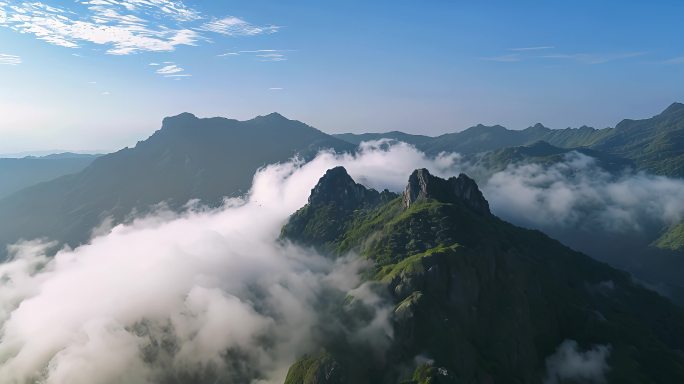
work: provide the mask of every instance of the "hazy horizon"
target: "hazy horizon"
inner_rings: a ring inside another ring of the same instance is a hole
[[[622,119],[652,117],[674,101],[684,101],[684,52],[669,40],[678,33],[678,17],[684,10],[684,4],[672,1],[652,3],[606,1],[598,3],[589,1],[521,7],[502,1],[487,3],[434,2],[429,4],[354,2],[317,7],[306,1],[283,3],[270,0],[255,4],[158,1],[141,3],[128,1],[23,3],[12,0],[0,2],[0,78],[1,154],[62,148],[70,150],[117,149],[132,145],[158,129],[162,118],[188,110],[200,116],[222,116],[243,120],[276,111],[329,133],[398,131],[430,135],[457,131],[480,123],[518,129],[540,122],[552,128],[591,126],[598,128],[613,126]],[[644,19],[660,20],[640,29]]]
[[[140,141],[144,141],[156,131],[162,128],[162,120],[166,117],[176,116],[183,113],[190,113],[201,119],[217,117],[232,119],[230,116],[200,116],[188,111],[161,117],[158,126],[151,128],[146,132],[141,132],[142,136],[136,139],[129,144],[118,147],[93,149],[89,148],[53,149],[49,148],[43,149],[27,149],[15,152],[4,152],[0,151],[0,158],[20,158],[28,156],[34,156],[38,157],[53,154],[66,153],[89,154],[105,154],[114,152],[124,148],[134,147]],[[510,130],[521,130],[532,126],[536,124],[541,124],[550,129],[563,129],[570,128],[575,129],[583,126],[587,126],[597,129],[601,129],[614,128],[616,124],[625,119],[621,119],[611,125],[601,127],[597,127],[586,124],[564,127],[556,127],[550,126],[542,122],[535,122],[526,126],[516,127],[510,127],[499,123],[483,124],[489,126],[499,125]],[[347,131],[333,132],[314,126],[313,127],[327,134],[350,133],[356,134],[371,133],[383,133],[391,131],[400,131],[402,130],[387,130],[383,131],[370,129],[366,131]],[[402,132],[419,135],[423,135],[435,137],[443,134],[459,132],[483,123],[478,123],[473,125],[452,130],[430,134],[418,132],[402,131]],[[632,118],[635,120],[646,119],[656,115],[663,111],[669,106],[674,103],[681,103],[678,101],[674,101],[655,112],[651,115]],[[235,120],[246,121],[257,117],[280,112],[275,111],[243,119],[237,119]],[[311,125],[306,122],[291,116],[282,115],[291,120],[301,121],[306,124]]]

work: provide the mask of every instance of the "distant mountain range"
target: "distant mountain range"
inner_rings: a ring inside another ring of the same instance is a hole
[[[29,186],[54,179],[61,176],[79,172],[89,165],[98,155],[68,153],[59,153],[41,157],[29,156],[21,158],[0,158],[0,199]]]
[[[282,240],[310,246],[333,258],[353,250],[370,261],[373,269],[363,278],[388,292],[392,307],[393,341],[382,355],[335,334],[319,353],[304,356],[289,369],[287,384],[403,382],[407,384],[474,382],[542,383],[546,359],[569,341],[574,348],[600,352],[609,368],[604,372],[611,383],[661,383],[684,382],[684,313],[668,300],[634,282],[631,276],[572,250],[540,232],[519,228],[494,216],[475,181],[464,175],[444,181],[421,169],[412,174],[403,195],[371,190],[353,181],[342,167],[328,172],[312,192],[308,204],[292,216],[282,231]],[[240,195],[247,191],[258,168],[298,156],[306,161],[325,148],[341,153],[356,151],[359,142],[384,138],[406,142],[432,156],[445,152],[458,152],[484,173],[475,177],[482,180],[514,163],[555,164],[573,150],[595,158],[604,170],[618,174],[624,167],[672,177],[684,177],[684,105],[676,103],[650,119],[621,121],[615,128],[598,129],[588,128],[553,130],[539,124],[520,131],[479,125],[460,132],[431,137],[398,132],[330,135],[275,113],[245,121],[220,118],[202,118],[186,113],[164,119],[161,128],[136,146],[98,157],[64,154],[36,158],[0,159],[0,259],[6,257],[6,246],[22,239],[47,238],[73,247],[87,241],[95,228],[107,219],[117,224],[163,205],[178,211],[194,198],[210,206],[219,206],[225,197]],[[621,239],[631,249],[614,262],[644,280],[680,287],[679,303],[684,305],[684,223],[670,227],[636,247],[630,245],[639,239]],[[364,314],[363,306],[351,296],[340,305],[339,313],[353,309],[348,321]]]
[[[383,138],[391,138],[412,144],[422,151],[433,155],[443,152],[456,152],[468,155],[499,150],[506,148],[534,145],[539,142],[544,142],[561,149],[588,148],[598,155],[603,154],[613,156],[615,161],[627,161],[633,163],[637,169],[667,176],[684,177],[684,104],[674,103],[660,114],[648,119],[638,120],[623,120],[614,128],[596,129],[584,126],[579,128],[551,129],[540,124],[521,130],[510,130],[498,125],[492,126],[477,125],[460,132],[446,134],[435,137],[412,135],[399,132],[355,134],[337,134],[333,136],[352,143]],[[532,154],[518,153],[518,158],[536,157]]]
[[[48,238],[74,246],[88,240],[92,230],[109,217],[116,223],[123,221],[133,212],[143,213],[162,202],[177,210],[192,199],[199,199],[206,204],[219,205],[224,197],[242,194],[249,189],[255,171],[264,165],[285,161],[298,154],[304,158],[312,157],[321,149],[329,148],[339,151],[353,151],[356,146],[326,134],[298,121],[289,120],[276,113],[246,121],[217,118],[200,119],[189,113],[163,119],[162,128],[133,148],[128,148],[97,158],[82,171],[29,187],[0,200],[0,241],[2,253],[6,245],[21,239]]]
[[[373,191],[357,183],[340,167],[329,170],[312,191],[307,205],[294,214],[282,230],[283,239],[315,248],[332,258],[352,252],[372,262],[366,279],[388,293],[393,306],[390,318],[393,336],[387,349],[381,352],[364,347],[364,342],[331,333],[319,352],[301,357],[290,369],[285,384],[337,383],[567,383],[669,383],[684,382],[684,312],[665,299],[637,284],[626,274],[568,248],[538,231],[521,229],[494,216],[474,181],[464,175],[446,180],[432,176],[425,168],[412,173],[403,195]],[[351,327],[367,313],[352,291],[339,308],[339,321]],[[594,367],[578,374],[578,358]],[[558,368],[547,360],[556,353],[563,362]],[[573,345],[578,351],[562,350],[561,345]]]
[[[177,210],[194,198],[212,206],[219,205],[224,197],[240,195],[249,189],[255,171],[264,165],[285,161],[296,155],[308,160],[324,147],[339,152],[354,152],[361,141],[386,138],[404,141],[431,155],[443,152],[459,152],[485,173],[473,175],[479,182],[510,164],[530,162],[548,164],[562,161],[568,152],[577,151],[597,159],[600,166],[613,173],[627,167],[677,177],[684,177],[684,104],[674,103],[659,115],[643,120],[623,120],[615,128],[595,129],[587,127],[553,130],[539,124],[520,131],[509,130],[500,126],[475,126],[464,131],[433,137],[407,134],[400,132],[328,135],[299,121],[290,120],[276,113],[244,121],[221,118],[198,118],[188,113],[163,119],[161,129],[135,146],[95,158],[64,154],[34,159],[0,160],[0,176],[5,164],[15,164],[16,173],[5,173],[0,190],[0,259],[6,255],[6,246],[21,239],[48,238],[73,247],[88,240],[92,230],[109,217],[114,224],[125,221],[133,215],[148,212],[160,203]],[[679,268],[684,241],[684,232],[680,226],[645,242],[658,255],[639,258],[619,265],[626,268],[632,264],[640,275],[656,281],[679,282],[684,277]],[[641,256],[645,254],[643,249],[631,248]]]

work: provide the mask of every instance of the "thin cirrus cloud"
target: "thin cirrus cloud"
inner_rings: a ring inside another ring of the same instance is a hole
[[[647,54],[647,52],[636,51],[634,52],[608,53],[548,53],[542,54],[542,51],[554,50],[555,46],[531,46],[527,47],[509,48],[508,51],[512,53],[488,57],[480,57],[481,60],[506,63],[507,62],[518,62],[536,59],[544,59],[565,60],[582,64],[600,64],[642,56]]]
[[[246,22],[243,20],[232,16],[230,17],[226,17],[222,19],[216,19],[202,25],[200,29],[206,31],[232,36],[248,36],[272,33],[277,32],[280,27],[271,25],[272,26],[256,26]]]
[[[185,69],[171,62],[164,62],[164,66],[156,70],[155,72],[160,75],[167,78],[172,78],[178,80],[187,77],[191,77],[192,75],[184,73]],[[156,64],[155,62],[151,64]]]
[[[19,56],[7,54],[0,54],[0,65],[10,65],[15,66],[21,64],[22,62],[21,58]]]
[[[664,62],[667,64],[684,64],[684,56],[680,56],[682,57],[677,57],[669,59]]]
[[[286,53],[294,50],[264,49],[260,50],[245,50],[232,52],[228,52],[218,55],[218,57],[231,57],[236,56],[247,55],[255,57],[258,61],[273,62],[285,61],[288,59]]]
[[[210,32],[228,36],[250,36],[277,32],[278,26],[257,26],[236,17],[227,17],[219,20],[206,15],[175,0],[76,0],[72,7],[47,5],[41,2],[4,1],[0,0],[0,25],[20,33],[32,35],[39,39],[51,44],[69,48],[80,48],[87,45],[95,45],[106,46],[106,54],[125,55],[147,51],[156,52],[174,51],[177,46],[193,46],[208,39],[203,33]]]
[[[546,50],[556,48],[553,46],[529,46],[531,47],[526,47],[510,48],[509,51],[515,51],[519,52],[532,51]]]
[[[646,52],[626,52],[624,53],[585,53],[563,54],[553,54],[540,56],[542,58],[549,59],[568,60],[586,64],[601,64],[613,61],[627,59],[642,56],[646,54]]]
[[[491,57],[484,57],[480,59],[487,61],[502,62],[518,62],[522,60],[521,56],[518,54],[505,54],[507,55],[503,55]]]
[[[550,46],[531,46],[510,48],[506,50],[514,53],[510,53],[496,56],[486,57],[482,57],[481,60],[497,62],[518,62],[523,60],[526,53],[532,53],[538,51],[550,50],[555,48],[554,46]]]

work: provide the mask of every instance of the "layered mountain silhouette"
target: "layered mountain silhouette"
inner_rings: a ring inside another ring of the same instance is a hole
[[[354,150],[354,145],[330,136],[301,122],[290,120],[276,113],[246,121],[217,118],[200,119],[189,113],[163,119],[162,127],[146,140],[140,142],[133,148],[126,148],[115,153],[99,157],[80,172],[27,188],[0,201],[0,257],[7,245],[20,239],[49,238],[74,246],[89,239],[91,231],[107,218],[112,218],[114,223],[121,221],[134,212],[143,213],[162,202],[173,209],[178,209],[194,198],[206,204],[217,206],[225,196],[236,196],[249,190],[255,170],[268,164],[285,161],[297,155],[306,160],[322,149],[328,148],[341,152]]]
[[[369,260],[372,266],[363,278],[391,302],[393,337],[380,347],[338,333],[327,338],[321,350],[300,358],[291,368],[286,383],[523,383],[558,382],[548,361],[565,345],[601,358],[602,373],[609,383],[661,383],[684,382],[684,314],[668,300],[634,282],[630,276],[568,248],[540,232],[520,228],[496,218],[475,181],[464,174],[444,180],[421,168],[410,175],[403,194],[371,190],[355,182],[342,167],[330,169],[313,189],[307,205],[294,214],[282,230],[282,239],[314,248],[332,258],[352,253]],[[407,142],[433,156],[441,152],[461,152],[488,175],[515,163],[554,164],[575,151],[595,158],[601,167],[616,174],[626,167],[676,177],[684,176],[684,105],[676,103],[650,119],[621,121],[615,128],[600,129],[588,128],[553,130],[538,124],[520,131],[479,125],[461,132],[432,137],[397,132],[330,135],[275,113],[245,121],[217,118],[202,119],[188,113],[164,119],[161,129],[134,147],[96,158],[62,155],[0,163],[0,178],[6,172],[0,191],[0,258],[5,257],[5,246],[21,239],[47,238],[73,246],[88,240],[92,230],[109,217],[114,224],[154,209],[161,204],[178,211],[194,198],[214,207],[226,198],[246,192],[258,167],[298,157],[309,159],[322,149],[352,153],[361,141],[385,138]],[[632,262],[638,277],[678,285],[684,265],[684,223],[663,230],[645,253],[624,256],[621,266]],[[346,303],[325,303],[352,325],[370,321],[368,310],[351,293]]]
[[[573,148],[564,148],[555,146],[543,141],[539,141],[529,145],[513,147],[508,147],[483,153],[472,157],[472,161],[483,174],[479,174],[477,179],[485,179],[495,173],[501,171],[505,170],[508,165],[513,164],[529,164],[533,163],[543,165],[550,165],[564,161],[568,155],[574,152],[579,153],[594,158],[599,166],[609,172],[617,173],[625,169],[632,169],[636,167],[634,161],[588,148],[581,147]]]
[[[432,155],[445,151],[463,153],[477,171],[471,174],[479,182],[515,163],[551,164],[563,161],[570,152],[579,152],[597,159],[597,164],[616,175],[627,167],[672,176],[682,176],[684,124],[684,104],[674,103],[659,115],[643,120],[625,120],[614,128],[596,129],[587,127],[557,130],[538,124],[521,131],[509,130],[500,126],[476,126],[461,132],[432,137],[394,132],[386,133],[328,135],[303,123],[288,119],[276,113],[245,121],[217,118],[202,119],[188,113],[164,119],[161,129],[135,146],[95,159],[76,159],[59,155],[49,161],[78,161],[80,165],[47,175],[27,167],[21,183],[12,185],[13,177],[5,178],[0,190],[8,188],[6,197],[0,197],[0,259],[6,255],[6,246],[21,239],[47,238],[74,246],[87,241],[93,229],[109,217],[115,224],[152,210],[161,203],[177,211],[193,198],[215,207],[227,196],[236,196],[248,191],[255,170],[264,165],[285,160],[297,155],[307,160],[322,148],[329,148],[339,152],[352,152],[362,140],[386,138],[408,142]],[[681,227],[675,227],[625,242],[618,238],[606,240],[612,244],[626,243],[624,248],[591,256],[609,256],[612,264],[629,270],[640,278],[656,283],[666,282],[670,291],[680,292],[684,304],[684,284],[680,290],[683,240]],[[585,237],[596,234],[581,234],[576,241],[586,243]],[[42,183],[19,190],[23,185]]]
[[[92,155],[69,153],[61,153],[40,157],[29,156],[21,158],[0,158],[0,199],[24,188],[43,182],[49,181],[58,177],[79,172],[89,165],[98,156]]]
[[[446,134],[430,138],[395,132],[355,135],[351,134],[339,134],[335,136],[351,143],[357,143],[363,140],[385,138],[401,140],[412,144],[426,153],[435,155],[441,152],[457,152],[468,155],[499,150],[512,147],[535,146],[535,143],[542,141],[555,147],[565,149],[584,148],[594,150],[593,155],[611,156],[614,163],[634,164],[637,169],[644,170],[657,174],[680,177],[684,176],[684,104],[674,103],[661,113],[651,118],[640,120],[623,120],[614,128],[596,129],[584,126],[579,128],[551,129],[539,124],[520,130],[510,130],[498,125],[492,126],[477,125],[460,132]]]
[[[342,167],[329,170],[312,191],[308,204],[293,215],[281,231],[283,239],[322,250],[333,259],[351,252],[372,262],[365,279],[386,293],[392,304],[391,324],[394,334],[385,349],[369,348],[357,339],[332,335],[319,351],[302,357],[290,367],[286,384],[339,383],[533,383],[552,382],[671,383],[684,381],[684,312],[661,296],[637,284],[626,274],[568,248],[540,232],[516,227],[490,214],[487,202],[474,181],[464,174],[447,180],[433,176],[424,168],[411,174],[403,195],[375,192],[356,183]],[[354,323],[348,313],[362,315],[352,294],[339,310],[346,323]],[[579,359],[593,360],[594,375],[571,375]],[[553,359],[560,347],[569,345],[577,347],[578,355]]]

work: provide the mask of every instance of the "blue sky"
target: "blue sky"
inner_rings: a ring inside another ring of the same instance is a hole
[[[540,122],[555,129],[586,124],[598,127],[613,126],[621,119],[653,116],[674,101],[684,101],[684,45],[681,38],[681,17],[684,13],[684,2],[678,1],[345,1],[256,0],[250,1],[89,0],[27,2],[0,0],[0,153],[51,149],[110,150],[134,144],[159,128],[162,117],[188,111],[201,116],[222,116],[244,119],[276,111],[328,132],[401,131],[429,134],[453,132],[478,123],[499,124],[518,129]]]

